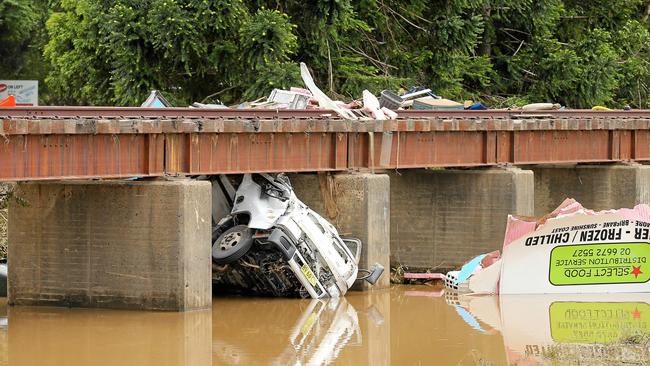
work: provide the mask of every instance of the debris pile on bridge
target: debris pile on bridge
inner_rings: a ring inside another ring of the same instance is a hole
[[[334,101],[321,91],[315,83],[306,65],[301,63],[301,75],[307,89],[293,88],[286,90],[275,89],[265,102],[244,103],[244,107],[249,107],[293,109],[323,109],[334,110],[339,116],[350,120],[365,119],[384,120],[397,118],[396,110],[410,109],[421,110],[483,110],[488,109],[483,104],[467,101],[463,104],[437,96],[429,89],[418,87],[413,87],[400,95],[384,89],[379,98],[367,90],[362,91],[362,99],[349,102]]]
[[[363,91],[362,99],[347,103],[340,101],[334,101],[318,88],[305,64],[301,62],[301,75],[307,89],[301,88],[293,87],[288,90],[274,89],[266,100],[257,100],[253,102],[240,104],[237,108],[310,109],[322,109],[333,110],[341,117],[348,120],[371,119],[377,120],[396,119],[398,114],[388,108],[381,106],[379,100],[371,93],[367,90]]]
[[[306,64],[300,63],[301,74],[305,87],[292,87],[287,90],[277,89],[272,90],[270,96],[228,107],[220,102],[216,104],[194,103],[190,106],[195,108],[226,109],[295,110],[321,110],[334,111],[339,117],[349,120],[393,120],[398,118],[397,110],[435,111],[475,110],[488,110],[486,106],[481,103],[468,100],[463,103],[443,98],[433,93],[431,89],[414,86],[407,90],[403,90],[398,94],[389,90],[382,91],[379,98],[369,91],[364,89],[361,98],[348,102],[333,100],[324,93],[316,84]],[[154,90],[140,107],[166,108],[172,106],[158,91]],[[565,109],[558,103],[532,103],[516,109],[522,111],[547,111]]]
[[[466,263],[460,270],[447,273],[444,286],[462,293],[485,294],[598,293],[645,292],[649,290],[647,283],[650,279],[650,206],[642,204],[630,209],[608,210],[597,212],[585,208],[573,199],[567,199],[554,211],[540,219],[512,216],[508,218],[502,253],[495,252],[478,256]]]
[[[408,109],[417,110],[485,110],[489,108],[479,102],[467,101],[462,103],[444,98],[433,93],[431,89],[414,86],[398,94],[388,90],[382,91],[379,98],[366,89],[362,93],[362,98],[350,102],[334,101],[321,91],[315,83],[306,65],[301,63],[301,76],[305,84],[306,88],[293,87],[288,90],[274,89],[266,100],[262,99],[251,102],[239,104],[238,108],[308,109],[323,109],[334,110],[339,116],[350,120],[365,119],[384,120],[398,118],[395,111]],[[535,103],[522,106],[521,110],[551,110],[564,109],[561,105],[554,103]]]
[[[467,101],[463,103],[443,98],[433,93],[431,89],[415,86],[397,93],[387,90],[382,91],[379,98],[369,91],[364,89],[361,98],[348,102],[330,99],[316,84],[305,64],[300,63],[301,75],[306,88],[292,87],[287,90],[279,89],[274,89],[269,96],[252,101],[240,103],[232,108],[239,109],[314,109],[331,110],[344,119],[353,120],[388,120],[397,118],[396,110],[429,110],[433,111],[458,110],[488,110],[486,106],[479,102]],[[522,107],[521,110],[553,110],[562,108],[559,104],[549,103],[534,103]],[[153,93],[142,106],[167,106],[163,98],[159,100],[155,98]],[[222,104],[212,104],[194,103],[191,107],[219,109],[231,108]]]

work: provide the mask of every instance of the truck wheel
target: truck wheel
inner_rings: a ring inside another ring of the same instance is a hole
[[[212,257],[215,264],[226,264],[231,263],[241,258],[251,248],[254,241],[253,236],[253,230],[244,225],[237,225],[225,231],[213,242],[212,251]]]

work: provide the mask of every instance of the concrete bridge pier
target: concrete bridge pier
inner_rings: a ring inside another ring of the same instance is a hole
[[[434,268],[438,271],[455,269],[474,256],[502,248],[503,238],[508,214],[532,216],[534,207],[534,190],[533,173],[529,170],[523,170],[516,168],[490,168],[484,169],[406,170],[389,174],[391,179],[391,233],[391,262],[395,265],[403,265],[413,268],[429,269]]]
[[[535,215],[540,216],[552,211],[567,197],[576,199],[586,208],[597,210],[624,208],[629,208],[641,203],[650,203],[650,166],[631,163],[632,164],[579,165],[537,166],[530,168],[534,171],[535,179]]]
[[[514,168],[489,168],[491,169],[407,170],[385,174],[297,174],[290,177],[297,194],[304,202],[334,223],[342,234],[359,237],[365,244],[360,266],[366,267],[378,261],[385,266],[402,264],[414,268],[454,269],[472,256],[502,248],[507,214],[532,215],[534,208],[534,184],[532,171]],[[389,276],[384,276],[378,287],[388,286]]]
[[[17,195],[25,204],[14,204],[10,207],[8,297],[9,304],[93,307],[182,311],[207,308],[211,306],[211,187],[209,182],[184,180],[170,181],[102,181],[23,183],[17,185]]]
[[[385,271],[378,282],[373,288],[378,289],[390,287],[390,222],[391,218],[390,197],[390,180],[387,174],[367,174],[363,173],[353,174],[345,173],[330,175],[322,173],[320,174],[299,174],[291,175],[290,179],[297,195],[302,201],[324,217],[331,221],[342,236],[356,237],[363,242],[361,257],[359,264],[360,268],[369,268],[376,263],[384,265]],[[357,289],[362,290],[369,289],[368,283],[363,282]]]

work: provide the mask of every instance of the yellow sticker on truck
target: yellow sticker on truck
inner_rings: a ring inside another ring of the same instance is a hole
[[[317,280],[315,275],[312,270],[311,270],[307,264],[303,264],[301,268],[301,272],[305,275],[309,282],[312,286],[316,286]]]
[[[553,248],[550,257],[549,280],[551,284],[558,286],[567,285],[577,285],[643,283],[650,281],[650,243],[610,243],[606,244],[564,245]]]

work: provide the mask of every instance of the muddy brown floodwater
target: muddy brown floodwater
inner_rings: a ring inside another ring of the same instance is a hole
[[[7,307],[6,301],[0,302],[0,365],[325,365],[530,365],[539,364],[572,365],[648,364],[650,350],[646,333],[650,330],[650,293],[609,296],[582,295],[475,297],[459,297],[429,286],[396,286],[389,290],[366,293],[352,292],[342,299],[325,301],[284,299],[237,298],[214,298],[212,310],[181,314],[173,313],[20,307]]]

